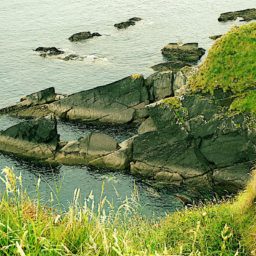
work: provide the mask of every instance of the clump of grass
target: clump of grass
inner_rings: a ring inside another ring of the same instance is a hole
[[[204,63],[199,67],[199,71],[197,73],[190,81],[190,86],[193,91],[213,92],[215,89],[220,88],[224,91],[231,91],[234,93],[239,93],[248,88],[256,87],[256,61],[255,63],[256,55],[256,22],[237,27],[234,27],[230,32],[218,39],[211,49]]]
[[[82,206],[79,202],[80,194],[78,189],[74,194],[74,199],[67,212],[60,213],[53,209],[40,204],[38,200],[32,200],[22,189],[22,177],[15,177],[11,169],[7,168],[3,180],[7,186],[0,202],[0,255],[118,255],[219,255],[249,255],[256,249],[255,236],[256,227],[255,208],[254,204],[256,192],[256,173],[253,173],[252,179],[249,183],[245,192],[240,194],[236,200],[227,202],[217,205],[211,204],[170,214],[161,219],[147,219],[137,214],[133,207],[134,201],[127,200],[117,211],[111,211],[107,214],[104,207],[110,203],[103,196],[96,211],[92,194],[88,198]]]

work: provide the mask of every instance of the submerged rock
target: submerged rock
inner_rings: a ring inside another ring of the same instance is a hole
[[[218,19],[218,21],[223,22],[236,20],[238,18],[242,18],[242,21],[247,21],[256,20],[256,9],[254,8],[250,9],[247,9],[238,11],[222,13]]]
[[[186,62],[187,63],[192,64],[196,64],[205,53],[204,49],[198,47],[198,43],[189,43],[181,45],[180,45],[176,43],[171,43],[167,45],[161,50],[164,57],[173,62],[178,61]]]
[[[64,54],[64,51],[59,49],[55,47],[39,47],[35,49],[36,52],[40,52],[41,54],[39,55],[43,57],[48,56],[54,56],[62,54]]]
[[[92,33],[88,31],[86,32],[80,32],[76,33],[69,37],[69,40],[72,42],[74,42],[86,40],[94,37],[98,37],[102,35],[100,34],[96,32],[97,33]]]
[[[115,24],[114,23],[114,27],[118,28],[119,29],[125,29],[129,27],[129,26],[133,26],[137,23],[136,22],[143,20],[142,19],[138,17],[134,17],[124,22],[119,23]]]

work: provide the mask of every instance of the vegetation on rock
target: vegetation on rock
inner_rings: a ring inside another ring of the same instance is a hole
[[[210,50],[207,58],[200,67],[198,73],[190,80],[191,89],[194,91],[200,90],[204,92],[209,92],[213,93],[215,89],[221,88],[224,91],[231,91],[234,93],[240,93],[249,88],[252,88],[256,86],[256,61],[255,63],[256,55],[256,22],[237,27],[234,27],[230,32],[218,39],[214,45]]]

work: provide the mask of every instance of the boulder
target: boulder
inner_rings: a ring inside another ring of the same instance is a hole
[[[65,144],[56,154],[55,162],[68,165],[88,165],[96,167],[105,169],[118,170],[127,170],[129,169],[132,158],[133,141],[135,137],[132,137],[125,141],[119,144],[111,137],[103,133],[91,132],[85,138],[81,138],[77,141],[71,141]]]
[[[205,53],[204,49],[198,47],[198,43],[189,43],[181,45],[176,43],[170,43],[167,45],[161,50],[164,57],[165,57],[170,61],[179,61],[186,62],[190,64],[196,64],[201,58]]]
[[[133,26],[137,23],[136,22],[143,20],[142,19],[138,17],[134,17],[124,22],[119,23],[115,24],[114,23],[114,27],[116,27],[118,29],[125,29],[129,27],[129,26]]]
[[[164,98],[169,97],[173,95],[173,90],[172,86],[173,82],[174,74],[172,71],[169,71],[165,72],[158,72],[153,74],[146,79],[146,84],[149,89],[150,93],[150,97],[152,102],[157,101]]]
[[[35,49],[36,52],[40,52],[42,54],[39,54],[43,57],[48,56],[54,56],[62,54],[64,54],[64,51],[59,49],[55,47],[39,47]]]
[[[22,122],[5,130],[0,132],[0,152],[11,153],[17,155],[24,158],[33,159],[40,161],[46,162],[51,161],[54,157],[55,152],[58,146],[59,140],[59,136],[57,132],[57,124],[55,119],[36,119],[38,120],[33,120]]]
[[[109,154],[95,159],[89,162],[90,165],[102,168],[106,168],[114,170],[128,170],[130,166],[130,162],[132,161],[132,155],[133,143],[134,137],[132,137],[127,140],[123,142],[119,145],[120,147],[119,149]]]
[[[145,113],[145,105],[149,103],[149,97],[147,89],[145,85],[143,76],[136,74],[113,83],[103,86],[94,88],[90,90],[80,92],[69,96],[64,99],[49,105],[49,109],[58,116],[67,120],[75,120],[91,122],[115,124],[124,124],[134,122],[143,117],[148,113]]]
[[[92,33],[88,31],[86,32],[80,32],[76,33],[69,37],[69,40],[72,42],[74,42],[86,40],[94,37],[98,37],[102,35],[100,34],[96,32],[97,33]]]
[[[238,11],[222,13],[218,19],[219,22],[223,22],[232,21],[236,20],[238,18],[242,18],[242,21],[249,21],[256,20],[256,9],[254,8],[250,9],[247,9]]]

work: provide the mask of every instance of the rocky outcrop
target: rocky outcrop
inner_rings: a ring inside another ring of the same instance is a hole
[[[166,57],[169,61],[176,62],[174,61],[179,61],[191,64],[192,65],[197,63],[203,55],[204,55],[205,51],[203,48],[199,48],[197,43],[189,43],[181,45],[176,43],[170,43],[167,45],[161,50],[164,57]]]
[[[82,32],[76,33],[69,37],[69,40],[72,42],[76,42],[86,40],[94,37],[98,37],[102,35],[100,34],[96,32],[97,33],[92,33],[88,31],[86,32]]]
[[[242,21],[249,21],[256,20],[256,9],[254,8],[250,9],[247,9],[238,11],[222,13],[218,19],[219,22],[223,22],[232,21],[236,20],[238,18],[242,18]]]
[[[25,118],[32,118],[45,117],[52,114],[64,120],[79,121],[100,124],[114,124],[119,125],[121,124],[140,123],[148,117],[147,109],[144,107],[148,104],[173,95],[181,95],[186,92],[186,84],[188,77],[191,75],[193,68],[185,67],[178,71],[158,72],[145,79],[140,75],[136,74],[113,83],[85,91],[79,92],[75,94],[68,96],[56,94],[54,88],[49,88],[26,96],[22,98],[20,103],[0,110],[0,114],[9,114],[13,116]]]
[[[250,115],[245,115],[235,114],[231,115],[225,114],[232,98],[197,94],[188,94],[183,96],[183,100],[179,103],[179,99],[171,98],[149,105],[150,124],[148,131],[144,128],[140,135],[134,139],[133,150],[133,161],[131,164],[131,171],[134,175],[138,175],[162,184],[177,185],[191,189],[192,183],[196,193],[208,193],[212,191],[223,193],[223,186],[226,191],[232,192],[242,187],[249,176],[250,168],[256,159],[256,139],[255,118]],[[152,130],[152,122],[156,128]]]
[[[55,119],[38,119],[34,120],[22,122],[4,131],[0,131],[0,151],[6,153],[11,153],[25,158],[32,159],[36,159],[37,161],[44,162],[53,159],[58,146],[59,140],[59,136],[57,132],[57,124]]]
[[[129,26],[133,26],[137,23],[136,22],[143,20],[142,19],[138,17],[134,17],[124,22],[119,23],[115,24],[114,23],[114,27],[116,27],[118,29],[125,29],[129,27]]]
[[[114,124],[127,124],[144,118],[147,114],[144,107],[149,103],[149,98],[148,91],[145,85],[143,76],[139,75],[133,75],[118,81],[110,84],[74,94],[64,99],[49,105],[50,111],[61,118],[68,120],[73,120],[91,122]]]
[[[60,137],[57,132],[57,126],[56,119],[43,119],[32,120],[20,123],[4,131],[0,131],[0,152],[11,154],[10,153],[26,159],[39,161],[40,163],[57,165],[61,164],[70,165],[88,165],[102,168],[106,168],[116,170],[127,170],[132,159],[132,143],[134,138],[131,138],[119,144],[118,144],[116,140],[107,134],[96,132],[91,132],[85,136],[76,141],[60,142]]]

